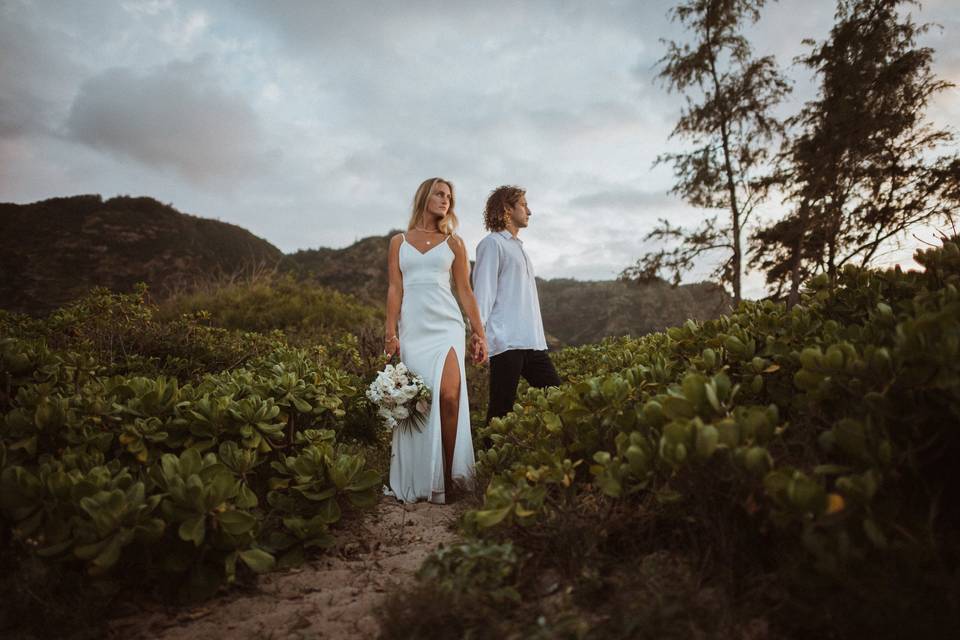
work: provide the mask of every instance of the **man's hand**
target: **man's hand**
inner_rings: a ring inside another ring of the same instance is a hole
[[[471,339],[471,349],[473,362],[478,365],[484,364],[488,358],[488,350],[486,337],[473,332]]]

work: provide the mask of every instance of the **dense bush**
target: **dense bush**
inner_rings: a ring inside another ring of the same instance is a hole
[[[649,554],[667,552],[701,571],[700,582],[716,585],[738,605],[730,612],[746,624],[756,615],[775,625],[781,635],[827,634],[834,637],[936,636],[956,623],[960,612],[958,506],[946,497],[959,480],[955,462],[960,450],[960,254],[956,237],[940,248],[916,254],[924,272],[876,271],[847,267],[834,289],[822,278],[811,282],[803,304],[790,310],[771,301],[745,303],[732,315],[701,324],[692,321],[664,333],[567,350],[556,361],[568,384],[558,388],[527,391],[508,416],[479,431],[494,444],[478,454],[479,474],[486,488],[483,507],[465,515],[465,528],[484,538],[512,540],[525,560],[518,574],[558,571],[568,584],[582,619],[603,618],[599,638],[631,626],[630,615],[656,619],[611,594],[623,569]],[[519,589],[530,620],[545,612],[533,586]],[[711,628],[689,618],[684,625],[721,636],[741,627],[734,623]],[[570,620],[554,616],[555,633],[571,631]],[[691,612],[700,596],[690,593]]]
[[[418,582],[411,592],[400,591],[388,596],[380,608],[380,615],[386,620],[381,635],[382,639],[429,638],[503,638],[509,636],[512,620],[509,606],[519,601],[520,596],[516,589],[518,560],[515,551],[509,543],[502,545],[475,542],[443,547],[428,557],[418,572]]]
[[[315,344],[343,334],[357,335],[365,328],[382,328],[382,311],[377,308],[364,304],[352,296],[305,281],[298,281],[290,274],[278,275],[274,274],[221,284],[213,283],[164,301],[160,308],[160,319],[171,319],[187,314],[203,313],[214,326],[263,333],[280,329],[290,342],[300,345]]]
[[[0,311],[0,335],[41,341],[53,350],[83,354],[95,360],[104,375],[166,375],[176,377],[182,381],[197,378],[206,372],[222,370],[238,366],[252,357],[264,355],[287,343],[281,333],[265,334],[211,327],[204,313],[185,314],[164,319],[158,318],[157,309],[146,301],[147,287],[140,283],[132,293],[119,294],[100,288],[41,319]]]
[[[373,506],[380,486],[380,472],[371,468],[359,447],[348,443],[347,409],[362,396],[362,363],[352,342],[306,350],[286,346],[280,333],[270,336],[202,326],[195,317],[183,316],[164,322],[156,320],[140,294],[119,296],[100,291],[41,322],[10,315],[0,319],[0,522],[4,543],[5,592],[32,593],[28,586],[62,580],[75,584],[152,586],[181,599],[204,597],[243,572],[258,572],[299,563],[310,549],[330,545],[329,527],[340,519],[343,510]]]
[[[326,361],[349,375],[351,386],[358,388],[367,383],[384,364],[382,356],[382,310],[363,303],[354,297],[314,283],[309,280],[295,280],[291,274],[264,273],[222,282],[214,280],[205,284],[201,283],[191,291],[166,300],[158,307],[157,316],[161,321],[175,322],[183,318],[195,318],[220,330],[229,329],[253,336],[281,334],[287,344],[321,350]],[[363,393],[347,397],[341,432],[345,437],[373,444],[380,435],[375,411]]]

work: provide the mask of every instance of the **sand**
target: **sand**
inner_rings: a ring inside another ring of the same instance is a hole
[[[259,576],[253,586],[229,589],[222,595],[192,608],[149,606],[134,614],[110,622],[110,638],[158,638],[173,640],[201,638],[340,639],[375,638],[379,632],[374,610],[389,591],[414,580],[416,572],[427,555],[443,544],[449,545],[459,539],[453,528],[464,508],[462,503],[447,506],[424,503],[401,505],[394,498],[383,496],[374,510],[342,523],[335,530],[337,545],[325,553],[297,568]]]

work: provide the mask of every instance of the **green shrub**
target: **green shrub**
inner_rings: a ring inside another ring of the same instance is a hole
[[[158,319],[156,307],[147,302],[147,287],[141,283],[133,293],[119,294],[100,288],[94,289],[87,295],[39,320],[20,315],[0,313],[0,335],[42,342],[50,348],[65,353],[78,353],[95,361],[104,375],[168,375],[184,380],[195,379],[207,372],[213,372],[235,367],[254,357],[263,355],[286,344],[284,336],[277,332],[267,335],[208,326],[208,320],[204,313],[186,314],[166,319]]]
[[[243,576],[301,563],[309,553],[332,544],[330,530],[346,511],[374,505],[385,467],[383,434],[362,391],[382,360],[371,346],[370,310],[339,294],[308,287],[302,292],[283,280],[276,289],[238,291],[216,298],[222,309],[263,296],[262,323],[249,313],[233,317],[235,327],[213,326],[210,312],[158,313],[143,285],[128,295],[99,289],[43,319],[0,313],[0,531],[3,598],[25,612],[41,606],[44,616],[23,615],[35,634],[58,635],[81,620],[98,630],[113,599],[128,589],[153,591],[181,601],[202,598]],[[305,348],[296,348],[281,330],[265,335],[245,328],[291,329]],[[84,585],[76,599],[55,585]],[[275,309],[285,296],[291,305]],[[83,612],[99,612],[87,621]],[[350,325],[356,335],[340,331]]]
[[[877,271],[847,267],[833,289],[823,277],[812,280],[801,305],[789,310],[771,301],[743,303],[734,314],[704,323],[693,322],[639,339],[623,338],[562,352],[556,361],[567,383],[559,388],[526,391],[508,415],[478,432],[494,444],[478,454],[478,474],[486,489],[483,507],[465,514],[464,525],[476,535],[514,542],[537,571],[553,566],[569,577],[574,592],[589,591],[590,580],[575,575],[608,565],[607,558],[632,558],[667,547],[677,550],[734,596],[773,570],[780,596],[764,614],[781,626],[780,632],[829,633],[837,637],[935,635],[958,620],[957,560],[960,556],[956,504],[942,498],[958,480],[953,462],[960,451],[960,253],[955,237],[940,248],[917,253],[925,272]],[[627,518],[630,528],[614,526],[613,513]],[[909,613],[925,602],[923,620]]]
[[[305,281],[297,281],[290,273],[263,277],[220,285],[214,284],[166,300],[161,306],[160,319],[170,319],[202,312],[215,327],[263,333],[280,329],[292,343],[309,347],[330,337],[357,333],[365,327],[379,327],[382,323],[382,311],[361,302],[352,296]]]
[[[316,509],[327,514],[325,525],[337,521],[341,505],[370,506],[380,477],[364,470],[364,459],[335,444],[335,431],[324,430],[343,416],[343,398],[357,392],[345,384],[343,373],[312,361],[306,351],[280,350],[232,372],[205,376],[197,385],[180,385],[173,378],[103,377],[69,367],[70,359],[13,339],[0,342],[0,364],[15,394],[2,422],[0,489],[0,509],[16,543],[35,550],[38,555],[81,562],[92,576],[104,573],[116,566],[130,545],[165,559],[165,570],[184,572],[201,555],[208,564],[219,554],[219,577],[233,580],[237,558],[256,571],[272,567],[272,559],[261,550],[268,501],[279,514],[302,515],[281,499],[288,494],[307,495],[300,484],[290,484],[288,469],[302,469],[309,459],[309,478]],[[33,355],[34,367],[22,362]]]
[[[479,542],[442,547],[425,561],[418,573],[416,583],[409,592],[401,592],[388,596],[380,608],[381,638],[504,638],[512,626],[523,626],[520,617],[514,617],[506,606],[518,604],[520,597],[515,587],[517,580],[517,557],[511,545],[488,544]]]

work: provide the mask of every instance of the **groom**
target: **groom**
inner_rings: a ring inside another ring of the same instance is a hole
[[[484,223],[490,233],[478,244],[473,277],[473,286],[487,338],[490,357],[490,382],[487,422],[494,418],[504,416],[512,410],[520,377],[524,377],[531,386],[540,388],[562,384],[548,355],[540,311],[533,266],[518,236],[520,231],[528,226],[530,214],[524,189],[514,186],[500,186],[487,198]]]

